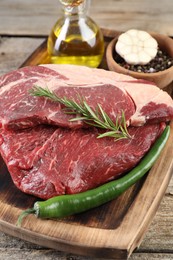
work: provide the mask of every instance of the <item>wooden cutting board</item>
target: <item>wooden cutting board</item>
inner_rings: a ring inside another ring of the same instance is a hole
[[[0,156],[0,230],[11,235],[43,246],[77,254],[103,258],[126,259],[132,253],[135,248],[139,246],[146,231],[153,218],[164,195],[172,174],[173,162],[173,151],[172,147],[173,139],[173,123],[171,123],[171,133],[168,141],[160,157],[155,164],[146,177],[142,179],[118,198],[109,203],[84,213],[58,220],[45,220],[37,219],[35,216],[31,215],[24,219],[21,227],[16,227],[17,218],[24,209],[32,207],[37,198],[23,193],[14,186],[5,164]],[[46,51],[46,42],[44,42],[21,66],[34,65],[48,62]],[[105,38],[105,48],[108,43],[118,32],[113,31],[103,30]],[[172,95],[173,84],[165,89]],[[107,69],[106,61],[104,57],[101,67]]]

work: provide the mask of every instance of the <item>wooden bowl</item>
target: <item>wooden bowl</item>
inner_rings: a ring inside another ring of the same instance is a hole
[[[153,82],[160,88],[164,88],[170,84],[173,80],[173,66],[163,71],[150,73],[139,72],[135,72],[127,69],[123,67],[116,62],[114,58],[115,50],[115,45],[118,39],[119,35],[113,39],[109,44],[106,51],[106,58],[109,70],[113,71],[127,75],[129,75],[135,78],[140,79],[144,79]],[[153,36],[152,37],[156,39],[161,50],[166,52],[169,56],[173,58],[173,40],[169,37],[164,35],[153,33],[149,33]]]

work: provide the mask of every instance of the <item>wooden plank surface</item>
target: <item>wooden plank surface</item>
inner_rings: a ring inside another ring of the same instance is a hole
[[[173,159],[173,151],[172,147],[173,135],[173,123],[172,125],[170,138],[160,160],[155,164],[146,179],[143,179],[117,199],[103,206],[85,213],[58,221],[53,221],[49,220],[43,221],[31,216],[26,219],[21,228],[17,228],[15,225],[20,212],[23,208],[30,208],[33,204],[35,200],[32,196],[26,195],[17,190],[12,183],[5,165],[1,158],[0,177],[0,206],[1,210],[0,215],[0,230],[31,242],[35,242],[43,246],[47,246],[51,248],[55,248],[59,247],[63,250],[69,252],[96,257],[108,257],[116,259],[126,259],[140,244],[147,228],[156,212],[162,198],[172,175]],[[36,65],[42,62],[42,56],[45,60],[46,49],[46,45],[44,42],[25,63],[24,65]],[[108,43],[112,38],[110,35],[116,36],[116,32],[104,31],[105,36],[105,43]],[[106,64],[104,59],[103,64]],[[169,87],[172,89],[172,85]]]
[[[152,251],[156,253],[152,257],[162,257],[159,259],[164,259],[164,255],[163,252],[172,252],[173,238],[172,211],[173,213],[173,182],[171,179],[169,186],[161,204],[160,209],[156,215],[151,226],[144,239],[140,247],[137,251],[137,255],[135,252],[129,259],[141,259],[137,257],[146,255],[142,252]],[[25,244],[24,242],[17,239],[13,239],[9,236],[3,234],[2,239],[3,239],[5,235],[6,240],[2,240],[2,249],[7,246],[5,242],[12,239],[12,246],[16,249],[16,244],[19,251],[20,246],[24,245],[26,251],[25,253],[29,257],[29,250],[33,251],[31,255],[38,254],[38,256],[46,254],[46,259],[50,259],[55,255],[62,257],[66,258],[68,254],[51,250],[44,248],[40,248],[28,243]],[[21,66],[20,59],[24,60],[40,43],[44,41],[44,39],[37,39],[34,41],[29,39],[23,38],[24,39],[18,38],[16,42],[18,45],[18,51],[15,55],[18,57],[20,57],[16,64],[12,62],[9,63],[11,67],[10,69],[14,69],[16,65]],[[8,39],[4,39],[6,43],[8,53],[4,52],[2,56],[4,57],[8,54],[10,49],[12,50],[15,39],[10,39],[6,38]],[[20,50],[23,50],[22,46],[26,46],[26,42],[30,47],[29,51],[24,52]],[[10,259],[11,255],[11,251],[9,249],[9,253],[5,252],[4,254],[8,254],[7,259]],[[0,64],[0,69],[4,69],[4,65]],[[15,57],[10,55],[12,61]],[[8,71],[8,68],[3,71],[6,72]],[[173,255],[172,253],[168,256],[172,257]],[[168,231],[167,225],[169,225],[169,229]],[[0,47],[0,54],[1,52],[2,49]],[[82,259],[86,259],[83,256]],[[159,252],[161,253],[159,256]],[[14,246],[13,244],[14,240]]]
[[[33,0],[0,0],[0,7],[0,75],[14,69],[18,68],[28,56],[45,39],[41,36],[46,36],[59,15],[58,0],[51,0],[51,2],[46,0],[39,1]],[[92,0],[92,6],[90,13],[100,26],[118,30],[126,30],[129,28],[138,28],[146,30],[157,31],[173,36],[173,0],[160,1],[154,0],[152,1],[148,0],[144,1],[140,0],[111,0],[107,1],[103,0]],[[173,259],[173,178],[172,178],[167,189],[166,193],[154,218],[139,248],[131,255],[130,260],[166,260]],[[21,259],[44,259],[48,260],[57,259],[63,260],[92,259],[87,257],[82,257],[75,255],[61,252],[61,247],[56,250],[51,250],[45,247],[41,247],[10,236],[0,232],[0,259],[4,260]],[[11,37],[1,37],[5,35],[11,35]]]
[[[107,0],[109,1],[101,0],[92,0],[91,2],[90,15],[100,26],[120,31],[126,30],[130,28],[142,29],[173,35],[172,17],[173,13],[173,5],[172,0],[160,0],[162,1],[154,0],[144,0],[146,1],[138,0]],[[59,18],[60,12],[59,0],[43,0],[39,1],[35,0],[0,0],[0,34],[23,35],[47,35],[55,22]]]

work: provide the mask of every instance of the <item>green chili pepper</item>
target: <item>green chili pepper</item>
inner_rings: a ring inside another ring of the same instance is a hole
[[[160,154],[160,153],[165,145],[170,133],[170,128],[171,127],[167,126],[161,135],[156,141],[153,145],[150,150],[143,158],[138,165],[134,168],[128,173],[122,177],[116,180],[112,181],[94,189],[83,192],[78,194],[57,196],[49,199],[45,201],[39,201],[35,202],[34,207],[30,209],[24,211],[19,217],[17,224],[20,224],[24,216],[30,214],[34,214],[40,218],[60,218],[71,215],[86,211],[99,206],[118,197],[121,194],[143,177],[153,165]]]

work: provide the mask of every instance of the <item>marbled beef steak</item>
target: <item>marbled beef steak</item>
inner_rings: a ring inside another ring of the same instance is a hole
[[[45,65],[41,66],[26,67],[0,77],[0,126],[7,129],[15,129],[26,128],[42,124],[51,124],[63,127],[78,128],[83,126],[82,122],[77,121],[73,122],[69,122],[70,116],[65,114],[61,105],[44,98],[33,97],[29,94],[29,90],[35,85],[43,87],[47,87],[61,97],[73,98],[75,101],[78,97],[78,94],[86,99],[88,103],[92,108],[96,107],[99,102],[103,109],[115,122],[117,115],[120,117],[123,109],[125,114],[127,125],[137,126],[145,124],[147,122],[157,122],[168,121],[173,118],[173,103],[171,97],[165,92],[161,90],[154,85],[144,81],[134,79],[128,76],[100,69],[94,69],[70,65]]]
[[[163,130],[166,124],[162,123],[161,124],[147,125],[140,127],[129,127],[129,133],[132,139],[123,139],[115,142],[113,138],[107,138],[97,139],[97,129],[81,129],[73,130],[48,126],[37,126],[31,129],[26,129],[15,131],[1,130],[0,139],[0,151],[5,161],[14,183],[20,189],[25,192],[39,197],[45,199],[62,194],[69,194],[81,192],[98,186],[117,177],[126,172],[135,166],[149,149],[153,143]]]
[[[138,163],[165,128],[165,123],[173,118],[173,101],[167,93],[157,88],[154,84],[105,70],[69,65],[41,65],[22,68],[0,77],[0,152],[7,166],[15,185],[24,192],[45,199],[58,195],[77,193],[93,188],[118,177],[133,168]],[[117,141],[109,137],[97,139],[98,129],[84,125],[81,121],[69,122],[71,115],[65,114],[62,106],[45,98],[35,97],[29,94],[29,90],[35,85],[47,87],[61,97],[76,99],[79,95],[84,97],[89,105],[94,109],[99,103],[113,121],[124,111],[128,128],[131,138]]]

